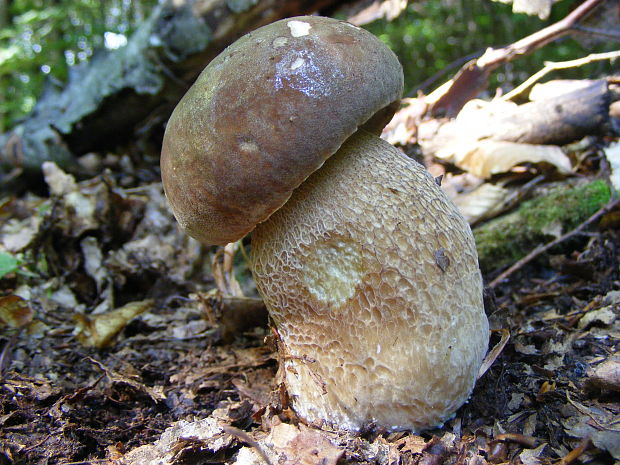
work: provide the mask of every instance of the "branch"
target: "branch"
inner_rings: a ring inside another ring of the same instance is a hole
[[[442,114],[451,117],[458,113],[465,103],[480,93],[488,84],[488,78],[491,72],[501,65],[510,61],[519,56],[526,55],[571,32],[579,21],[588,15],[595,9],[605,2],[605,0],[587,0],[561,20],[508,46],[496,49],[490,48],[479,58],[468,63],[463,67],[448,86],[442,90],[440,96],[435,96],[431,99],[434,103],[430,112],[434,115]]]
[[[539,246],[523,258],[518,261],[497,277],[487,286],[491,288],[495,288],[511,275],[515,272],[522,268],[530,262],[553,247],[581,233],[585,228],[599,220],[603,216],[613,210],[620,205],[620,199],[613,199],[576,228],[570,231],[556,239],[542,246]]]
[[[572,68],[582,66],[596,61],[609,60],[620,58],[620,50],[605,53],[593,54],[578,59],[561,62],[545,62],[545,67],[540,70],[510,92],[504,95],[502,99],[506,101],[513,99],[521,94],[543,77],[549,73],[556,70]]]

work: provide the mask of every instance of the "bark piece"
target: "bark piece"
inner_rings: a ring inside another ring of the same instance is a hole
[[[463,164],[463,159],[472,159],[466,154],[483,150],[487,158],[493,155],[482,149],[491,141],[535,145],[561,145],[601,131],[609,121],[610,96],[606,80],[593,80],[588,85],[571,92],[521,105],[496,100],[489,103],[473,102],[466,106],[456,118],[441,125],[435,133],[426,135],[420,130],[419,142],[426,154],[450,161],[467,170],[469,163]],[[554,154],[549,161],[554,162],[563,172],[566,164],[558,161],[558,155]],[[497,170],[487,170],[480,174],[484,176],[497,172]],[[532,162],[541,161],[538,155]]]

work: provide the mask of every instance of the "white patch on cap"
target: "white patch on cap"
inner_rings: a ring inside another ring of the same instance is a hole
[[[299,68],[304,65],[305,61],[303,58],[299,58],[299,57],[295,59],[295,61],[291,64],[290,68],[291,70],[295,70]]]
[[[303,36],[308,35],[311,28],[311,24],[301,21],[293,20],[286,23],[289,28],[293,37],[299,37]]]
[[[247,141],[242,141],[239,145],[240,150],[245,153],[255,153],[259,151],[259,147],[258,146],[255,142]]]
[[[278,37],[272,42],[272,46],[275,48],[277,48],[286,45],[287,41],[287,38],[283,37]]]

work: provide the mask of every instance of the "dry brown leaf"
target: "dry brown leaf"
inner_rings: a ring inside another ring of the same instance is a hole
[[[441,148],[435,153],[436,157],[454,164],[458,167],[478,177],[488,178],[495,174],[508,172],[515,166],[525,163],[538,163],[545,162],[555,166],[562,173],[567,174],[571,172],[572,167],[569,159],[558,146],[523,144],[514,142],[487,140],[473,141],[467,142],[461,139],[457,143]]]
[[[13,218],[8,221],[2,228],[0,232],[2,243],[5,249],[10,252],[17,252],[21,251],[30,245],[37,236],[39,232],[43,220],[42,216],[33,215],[21,220]]]
[[[277,423],[272,426],[271,431],[267,437],[257,441],[253,448],[245,447],[240,450],[235,465],[265,465],[262,455],[266,456],[271,463],[281,465],[336,465],[345,450],[334,445],[324,431],[311,429],[303,425],[297,426],[285,423]],[[259,448],[260,452],[255,449]]]
[[[326,434],[320,431],[311,429],[302,425],[298,427],[285,423],[281,423],[273,427],[270,437],[273,443],[274,449],[279,456],[279,459],[277,463],[285,465],[314,465],[318,463],[325,465],[336,465],[344,451],[340,448],[336,447],[329,439]]]
[[[180,421],[164,431],[159,440],[152,444],[142,446],[129,452],[121,459],[120,464],[125,465],[179,465],[185,463],[183,451],[184,447],[195,449],[198,444],[201,449],[194,458],[199,459],[201,453],[205,459],[212,457],[214,453],[227,449],[231,444],[233,440],[232,436],[225,434],[221,425],[222,419],[218,417],[218,409],[212,415],[206,419],[195,421]]]
[[[616,190],[620,190],[620,142],[616,142],[603,150],[609,164],[612,172],[610,178],[613,185]]]
[[[78,237],[86,231],[98,229],[100,223],[97,217],[97,209],[101,207],[100,203],[103,193],[107,191],[107,187],[100,182],[95,182],[91,189],[87,189],[77,184],[73,176],[63,172],[54,162],[45,162],[42,166],[43,173],[51,194],[60,200],[62,207],[66,212],[62,214],[63,220],[60,225],[73,237]]]
[[[451,197],[467,221],[471,224],[494,215],[499,212],[510,192],[511,191],[498,184],[484,183],[473,190],[469,192]]]
[[[397,443],[398,445],[402,444],[402,447],[399,448],[400,452],[410,452],[413,454],[420,454],[426,449],[427,445],[427,441],[423,437],[412,434],[406,436]]]
[[[541,465],[542,461],[540,457],[544,451],[548,444],[544,443],[534,449],[526,449],[518,455],[523,465]]]
[[[615,321],[618,316],[618,309],[617,305],[610,305],[594,310],[588,311],[579,321],[578,327],[581,329],[585,329],[593,324],[597,324],[610,325]]]
[[[571,399],[567,395],[567,400],[576,409],[576,414],[567,418],[562,423],[567,434],[572,437],[581,439],[590,438],[593,444],[598,448],[602,450],[607,450],[616,460],[620,460],[620,428],[618,428],[618,413],[603,408],[601,405],[587,405]]]
[[[132,302],[124,306],[107,313],[99,314],[93,317],[82,314],[75,314],[76,324],[77,338],[83,345],[101,348],[108,346],[119,332],[134,318],[140,314],[151,309],[155,301],[147,299],[142,301]]]
[[[369,5],[352,16],[348,17],[347,21],[355,25],[360,26],[385,17],[387,21],[391,21],[400,15],[407,5],[407,0],[375,0]]]
[[[114,386],[117,391],[121,390],[132,391],[135,393],[140,393],[149,397],[154,403],[165,401],[166,397],[163,391],[163,386],[150,387],[139,381],[139,377],[134,373],[135,369],[128,364],[124,372],[115,371],[110,369],[100,362],[89,357],[88,360],[104,372],[110,383]]]
[[[425,96],[418,98],[407,98],[402,100],[402,109],[396,112],[393,118],[384,129],[381,137],[388,141],[391,145],[405,145],[415,143],[418,129],[423,117],[427,112],[429,105]]]
[[[592,370],[588,372],[588,377],[586,381],[586,387],[590,389],[607,390],[620,392],[620,355],[616,355],[611,357],[602,363],[598,365]]]
[[[0,327],[19,328],[26,326],[32,321],[33,315],[33,311],[28,302],[28,301],[16,295],[7,295],[9,296],[0,297]]]

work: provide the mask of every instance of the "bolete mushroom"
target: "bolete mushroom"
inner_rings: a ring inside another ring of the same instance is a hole
[[[396,108],[403,88],[402,68],[394,54],[372,34],[350,24],[327,18],[310,16],[281,20],[245,35],[213,60],[176,107],[165,130],[161,162],[164,189],[177,219],[189,234],[207,244],[223,244],[239,239],[252,230],[251,266],[256,283],[279,334],[281,366],[293,409],[305,421],[331,428],[354,431],[375,427],[390,430],[420,430],[441,425],[469,398],[488,343],[488,323],[483,310],[481,278],[473,236],[467,223],[426,170],[377,136]]]

